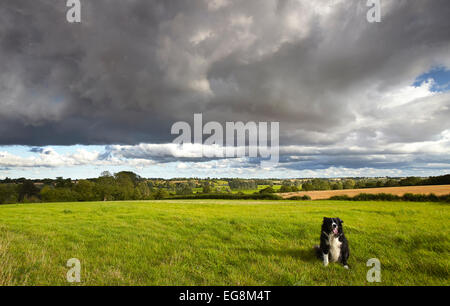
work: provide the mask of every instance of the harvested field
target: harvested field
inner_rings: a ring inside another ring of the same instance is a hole
[[[293,196],[298,196],[309,195],[313,200],[324,199],[328,199],[333,196],[347,195],[348,196],[355,196],[362,193],[371,194],[376,194],[383,193],[396,195],[401,196],[407,193],[420,194],[428,194],[432,193],[436,195],[445,195],[450,194],[450,185],[440,185],[436,186],[418,186],[396,187],[375,188],[359,189],[336,190],[318,191],[299,192],[291,193],[279,194],[284,198],[289,198]]]

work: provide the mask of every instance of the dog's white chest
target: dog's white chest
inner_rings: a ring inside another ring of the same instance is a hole
[[[334,237],[330,237],[329,239],[330,251],[329,250],[330,258],[330,262],[336,262],[339,260],[341,249],[341,243],[338,238]]]

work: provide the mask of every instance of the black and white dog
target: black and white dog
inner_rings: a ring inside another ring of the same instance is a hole
[[[320,246],[316,246],[314,247],[316,251],[318,258],[323,260],[323,265],[328,266],[329,262],[339,262],[347,269],[349,268],[347,262],[350,254],[348,242],[344,234],[343,229],[343,221],[338,218],[326,218],[326,216],[323,220],[321,236],[320,237]]]

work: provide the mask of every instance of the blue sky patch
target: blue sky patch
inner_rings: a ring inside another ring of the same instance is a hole
[[[450,90],[450,71],[443,67],[436,67],[438,68],[434,68],[428,72],[423,74],[416,78],[416,80],[413,85],[413,86],[418,87],[424,82],[428,81],[429,79],[433,79],[434,83],[432,87],[431,86],[431,91],[436,92],[444,92]]]

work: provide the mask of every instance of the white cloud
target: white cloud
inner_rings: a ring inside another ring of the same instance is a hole
[[[214,34],[209,30],[198,31],[194,36],[191,37],[190,41],[195,45],[196,45],[202,42],[212,36]]]
[[[120,166],[141,167],[155,164],[152,160],[136,158],[134,159],[124,159],[115,157],[111,157],[106,159],[101,158],[101,152],[90,151],[82,149],[79,149],[72,153],[62,154],[57,153],[53,148],[46,148],[42,153],[38,153],[31,156],[23,157],[6,151],[0,152],[0,167],[13,168],[37,168],[41,167],[50,168],[75,167],[80,166]]]

